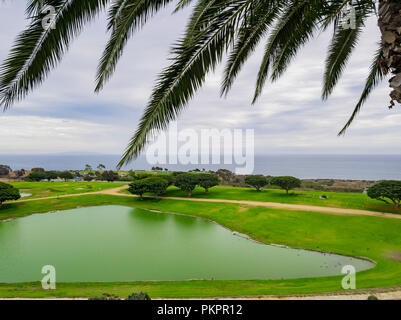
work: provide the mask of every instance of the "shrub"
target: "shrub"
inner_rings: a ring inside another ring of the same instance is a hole
[[[177,176],[176,177],[175,186],[176,186],[182,190],[188,192],[188,197],[191,197],[192,193],[192,192],[199,183],[199,174],[184,173]]]
[[[368,189],[367,195],[371,198],[376,199],[382,201],[386,203],[391,203],[387,200],[390,200],[396,208],[400,208],[401,196],[401,181],[390,180],[388,181],[383,181],[374,185]]]
[[[260,188],[262,188],[266,185],[268,184],[267,178],[261,175],[249,175],[245,177],[245,183],[256,188],[257,191],[260,191]]]
[[[109,294],[107,293],[103,293],[103,295],[99,297],[91,297],[87,300],[120,300],[120,298],[118,296]]]
[[[296,188],[301,186],[301,180],[297,178],[290,176],[281,176],[279,177],[275,177],[270,180],[270,183],[273,185],[279,186],[281,188],[285,190],[286,190],[287,196],[290,189]]]
[[[4,201],[11,200],[16,200],[20,199],[20,195],[19,190],[13,187],[12,185],[1,182],[0,183],[0,206]]]
[[[144,292],[139,292],[141,293],[133,293],[126,298],[126,300],[151,300],[151,299],[148,294]]]
[[[219,179],[217,175],[216,174],[206,173],[202,173],[197,175],[199,180],[199,185],[203,188],[204,188],[206,193],[208,193],[208,189],[215,186],[219,184]]]

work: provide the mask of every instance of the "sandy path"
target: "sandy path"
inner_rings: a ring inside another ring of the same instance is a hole
[[[251,201],[239,200],[213,199],[203,199],[179,197],[159,197],[157,198],[164,199],[199,202],[225,203],[229,203],[250,206],[254,206],[278,209],[326,213],[341,215],[354,215],[371,216],[396,219],[401,219],[401,215],[395,214],[364,210],[326,207],[307,205],[290,204],[270,202]],[[6,203],[17,203],[35,201],[54,199],[90,195],[103,194],[116,196],[129,197],[137,197],[139,196],[122,193],[120,192],[128,188],[128,186],[124,186],[116,188],[102,190],[102,191],[72,194],[30,199],[26,199],[14,201],[9,201]]]
[[[346,209],[340,208],[326,207],[307,205],[288,204],[271,202],[250,201],[240,200],[212,199],[184,198],[186,197],[158,197],[162,199],[179,200],[199,202],[229,203],[249,206],[268,207],[266,208],[285,209],[289,210],[302,211],[317,212],[334,214],[343,215],[357,215],[372,216],[390,218],[397,219],[401,219],[401,215],[371,211],[354,209]],[[104,190],[100,193],[118,196],[133,197],[138,197],[135,195],[130,195],[119,192],[128,188],[127,185],[119,188]]]

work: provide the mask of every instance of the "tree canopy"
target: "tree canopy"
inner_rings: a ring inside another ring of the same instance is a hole
[[[158,195],[159,195],[163,194],[166,190],[168,186],[168,182],[164,179],[157,177],[151,177],[143,179],[134,181],[129,185],[129,189],[128,189],[130,193],[138,195],[142,198],[144,193],[152,193]]]
[[[290,176],[280,176],[278,177],[274,177],[270,180],[270,184],[277,186],[287,191],[286,192],[288,195],[289,191],[289,190],[300,187],[301,185],[301,180],[297,178]]]
[[[12,186],[12,185],[1,182],[0,183],[0,206],[5,201],[12,200],[16,200],[20,199],[20,195],[19,190]]]
[[[391,201],[396,208],[400,208],[401,198],[401,181],[389,180],[391,181],[384,181],[380,182],[369,188],[367,193],[369,197],[375,199],[388,203]]]
[[[175,186],[176,186],[182,190],[188,192],[188,197],[192,197],[192,192],[199,183],[199,179],[198,174],[190,173],[183,173],[176,176]]]
[[[268,184],[268,181],[266,177],[262,175],[249,175],[245,177],[245,183],[256,188],[257,192],[258,191],[266,185]]]
[[[209,189],[210,188],[218,185],[219,183],[219,179],[217,175],[212,173],[199,173],[201,174],[197,174],[197,176],[199,180],[199,185],[203,188],[204,188],[206,193],[208,193]]]

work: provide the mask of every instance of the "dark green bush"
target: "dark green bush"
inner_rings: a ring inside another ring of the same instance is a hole
[[[141,293],[133,293],[126,298],[126,300],[151,300],[151,299],[148,294],[144,292],[139,292]]]
[[[19,190],[13,187],[12,185],[1,182],[0,183],[0,207],[2,203],[3,202],[9,200],[16,200],[20,199],[20,195]]]

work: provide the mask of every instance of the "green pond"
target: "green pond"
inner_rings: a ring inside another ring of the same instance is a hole
[[[45,214],[37,214],[7,222],[0,223],[0,282],[24,282],[41,280],[44,276],[41,272],[44,265],[55,266],[57,282],[160,280],[215,279],[227,280],[275,279],[340,275],[343,265],[352,265],[359,271],[374,267],[374,263],[355,258],[262,244],[234,234],[229,230],[217,224],[198,218],[150,211],[121,206],[104,206],[69,210]]]

